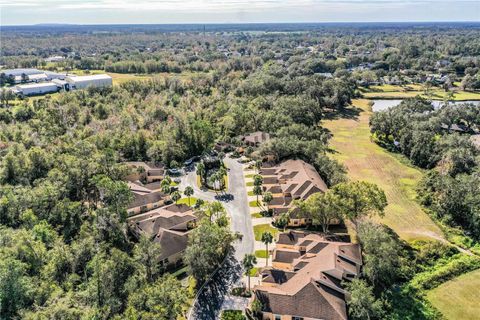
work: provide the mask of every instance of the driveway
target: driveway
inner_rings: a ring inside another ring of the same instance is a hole
[[[231,227],[233,232],[237,232],[243,235],[242,240],[234,242],[234,252],[227,260],[207,284],[203,287],[199,293],[189,319],[208,320],[218,318],[218,313],[223,309],[243,309],[246,305],[246,300],[228,296],[230,289],[241,284],[242,274],[241,261],[245,254],[254,252],[254,238],[251,218],[244,178],[244,166],[233,159],[226,157],[224,161],[228,169],[228,188],[227,193],[233,196],[233,199],[229,201],[221,201],[231,219]],[[197,186],[195,169],[182,177],[179,186],[182,190],[187,186],[191,186],[194,190],[194,197],[208,201],[218,201],[215,199],[216,193],[208,190],[203,190]]]

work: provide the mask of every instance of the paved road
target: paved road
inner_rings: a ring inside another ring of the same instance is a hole
[[[243,172],[243,165],[238,163],[236,159],[225,158],[225,162],[228,168],[228,190],[225,192],[232,195],[233,199],[227,202],[222,202],[227,212],[231,218],[231,225],[232,231],[241,233],[243,237],[241,241],[237,241],[234,245],[235,252],[227,258],[224,264],[212,278],[212,280],[203,287],[194,306],[193,311],[189,319],[204,320],[209,320],[218,318],[218,314],[221,309],[241,309],[245,307],[246,300],[227,296],[230,289],[240,283],[242,276],[242,271],[240,263],[246,253],[252,253],[254,250],[254,238],[248,201]],[[191,186],[194,190],[194,197],[209,201],[216,201],[215,197],[217,193],[201,189],[197,186],[195,170],[193,170],[181,178],[180,188],[183,189],[187,186]]]

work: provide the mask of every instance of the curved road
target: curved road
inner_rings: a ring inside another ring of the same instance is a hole
[[[243,309],[246,303],[245,299],[229,296],[230,289],[241,282],[242,274],[241,261],[245,254],[254,252],[254,238],[248,201],[243,172],[244,166],[233,159],[226,157],[224,161],[228,169],[228,188],[227,193],[234,197],[231,201],[221,201],[231,219],[231,227],[233,232],[237,232],[243,235],[242,240],[237,241],[234,245],[234,253],[227,257],[224,263],[205,286],[201,288],[190,315],[188,319],[203,320],[212,320],[218,318],[219,311],[223,308],[228,309]],[[179,187],[183,189],[187,186],[191,186],[194,190],[194,197],[209,201],[217,201],[215,197],[217,193],[200,189],[197,185],[195,169],[182,177]]]

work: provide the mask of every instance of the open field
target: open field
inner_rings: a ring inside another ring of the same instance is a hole
[[[385,150],[370,140],[370,134],[368,122],[371,113],[368,99],[353,100],[353,105],[361,112],[356,119],[343,118],[336,120],[329,120],[324,122],[324,126],[332,132],[331,146],[335,151],[332,156],[347,167],[349,177],[353,180],[363,180],[378,184],[385,191],[389,204],[386,209],[385,217],[380,220],[399,234],[404,240],[427,239],[443,239],[443,233],[415,200],[416,195],[415,186],[422,176],[422,172],[418,169],[411,166],[402,158]]]
[[[480,319],[480,269],[468,273],[460,276],[447,282],[428,292],[427,297],[430,302],[444,315],[446,319],[452,320],[456,319],[469,320]]]
[[[403,86],[395,85],[388,85],[372,86],[368,88],[362,88],[361,91],[365,98],[374,99],[394,99],[414,97],[418,95],[427,98],[424,88],[418,84],[412,84]],[[459,89],[454,90],[453,100],[459,101],[472,100],[480,100],[480,92],[475,92],[463,91]],[[447,94],[442,88],[433,87],[430,90],[430,98],[436,100],[443,100]]]

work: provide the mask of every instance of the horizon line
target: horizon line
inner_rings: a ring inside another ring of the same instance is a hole
[[[413,24],[418,23],[420,24],[429,23],[433,24],[438,23],[471,23],[480,24],[480,20],[413,20],[411,21],[396,20],[392,21],[337,21],[303,22],[299,21],[285,22],[189,22],[167,23],[89,23],[77,23],[47,22],[32,24],[0,24],[0,27],[23,27],[48,26],[52,27],[59,26],[57,27],[66,26],[129,26],[127,25],[136,26],[144,26],[167,25],[231,25],[276,24],[351,24],[388,24],[392,23]]]

